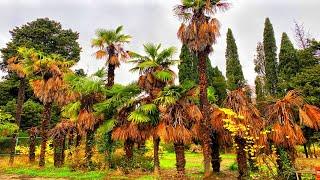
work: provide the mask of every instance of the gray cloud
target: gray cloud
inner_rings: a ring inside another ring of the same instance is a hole
[[[176,36],[176,32],[180,23],[177,18],[173,15],[172,9],[174,5],[179,3],[179,0],[0,0],[0,48],[4,47],[6,42],[11,38],[8,31],[16,26],[19,26],[40,17],[47,17],[61,22],[64,28],[70,28],[80,33],[80,43],[83,48],[81,55],[81,60],[77,66],[83,68],[90,73],[103,66],[104,62],[95,59],[92,55],[94,51],[90,46],[90,40],[94,37],[94,33],[97,28],[114,28],[119,25],[124,25],[126,33],[131,34],[134,38],[127,48],[135,51],[142,52],[142,44],[148,42],[162,43],[165,46],[176,46],[179,50],[181,45]],[[233,0],[233,7],[228,11],[224,13],[219,13],[218,17],[222,23],[221,36],[218,42],[214,47],[215,51],[211,56],[212,65],[216,65],[225,73],[225,61],[224,54],[226,45],[225,42],[225,34],[228,27],[232,28],[234,35],[236,39],[241,62],[245,76],[249,83],[253,84],[255,76],[253,69],[253,59],[257,42],[262,40],[263,26],[265,17],[270,17],[275,29],[278,48],[280,44],[280,37],[282,32],[287,32],[292,39],[293,20],[304,22],[305,26],[313,32],[320,32],[320,26],[317,22],[318,12],[320,1],[316,0],[284,0],[280,1],[276,0]],[[128,64],[126,64],[116,71],[116,81],[120,83],[127,83],[137,79],[137,74],[133,75],[127,71],[132,67]],[[320,38],[319,34],[313,34],[315,38]]]

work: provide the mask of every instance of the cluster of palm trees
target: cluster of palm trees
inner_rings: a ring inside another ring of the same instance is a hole
[[[147,139],[152,138],[154,145],[154,168],[156,173],[160,173],[159,148],[160,140],[173,143],[176,154],[176,164],[178,177],[185,177],[185,165],[184,146],[196,140],[200,140],[202,144],[204,161],[204,171],[205,177],[210,176],[211,171],[220,172],[220,148],[224,145],[230,145],[233,138],[238,147],[237,158],[239,169],[239,179],[243,179],[248,176],[247,158],[251,155],[244,151],[247,145],[262,144],[266,146],[273,144],[291,153],[295,145],[302,144],[304,140],[300,126],[296,123],[294,115],[298,111],[303,124],[317,130],[320,126],[320,112],[319,108],[306,104],[296,91],[292,91],[283,99],[276,102],[268,107],[268,111],[261,114],[242,88],[229,93],[224,106],[233,110],[239,117],[233,118],[234,123],[250,127],[249,134],[254,137],[261,137],[249,142],[246,134],[239,131],[235,134],[225,128],[226,113],[208,101],[208,86],[206,72],[206,61],[219,35],[219,21],[214,17],[217,11],[228,9],[230,3],[220,0],[181,0],[182,3],[174,8],[175,14],[183,21],[178,31],[178,38],[198,57],[199,85],[189,82],[179,85],[174,85],[176,75],[170,68],[180,61],[172,59],[177,50],[173,47],[162,48],[160,44],[148,43],[144,45],[145,54],[140,54],[126,50],[123,45],[130,42],[131,36],[121,33],[124,27],[120,26],[114,30],[97,30],[96,37],[92,41],[92,46],[98,49],[95,54],[97,59],[106,59],[106,67],[89,76],[82,76],[75,73],[70,69],[75,62],[67,60],[56,54],[45,54],[39,51],[20,47],[18,55],[10,59],[8,68],[23,78],[29,79],[35,95],[43,104],[44,108],[40,132],[42,139],[39,166],[44,167],[47,142],[50,135],[53,139],[55,165],[59,167],[63,165],[66,140],[70,140],[68,145],[79,147],[82,138],[85,142],[85,167],[91,168],[93,164],[92,160],[94,143],[94,135],[99,127],[104,127],[104,131],[115,140],[124,141],[124,148],[127,160],[132,160],[134,144],[143,145]],[[114,84],[115,70],[121,63],[126,61],[133,64],[132,72],[139,72],[138,81],[126,86]],[[50,114],[53,103],[62,108],[62,121],[49,131]],[[268,127],[274,130],[269,135],[261,136],[260,132]],[[36,129],[30,129],[30,137],[35,138]],[[30,152],[30,160],[34,162],[34,152]],[[109,156],[111,152],[106,151],[104,155]],[[34,151],[34,145],[29,149]]]

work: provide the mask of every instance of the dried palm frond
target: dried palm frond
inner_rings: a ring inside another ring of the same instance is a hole
[[[64,119],[56,125],[52,130],[51,128],[50,135],[51,136],[55,138],[59,138],[59,137],[63,138],[64,137],[68,134],[74,131],[76,127],[75,123],[66,119]]]
[[[320,108],[307,104],[306,104],[301,108],[299,109],[300,119],[302,120],[303,124],[311,128],[316,130],[320,129]]]

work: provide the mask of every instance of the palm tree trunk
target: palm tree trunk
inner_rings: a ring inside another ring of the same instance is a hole
[[[130,160],[128,161],[132,160],[133,156],[133,148],[134,142],[130,139],[126,139],[124,143],[124,148],[127,160]]]
[[[52,103],[46,103],[45,105],[44,103],[44,108],[42,120],[41,127],[41,139],[42,137],[41,144],[40,157],[39,161],[39,165],[40,167],[44,167],[45,163],[45,156],[47,143],[48,137],[48,129],[51,117],[51,111]]]
[[[92,166],[92,158],[93,154],[92,150],[94,143],[94,131],[92,130],[88,130],[86,135],[86,139],[85,156],[87,169],[88,168],[90,169]]]
[[[62,165],[62,156],[63,146],[62,148],[63,144],[63,137],[59,136],[55,137],[54,138],[54,143],[53,141],[54,149],[54,166],[57,167],[61,167]]]
[[[309,158],[306,144],[305,142],[303,145],[304,149],[304,151],[306,158]]]
[[[107,71],[108,75],[108,78],[107,87],[112,87],[114,85],[115,71],[115,65],[113,65],[109,63],[108,66],[108,73]]]
[[[29,162],[31,163],[35,162],[35,157],[36,141],[36,130],[34,127],[30,129],[29,132]]]
[[[154,173],[156,174],[160,174],[160,167],[159,154],[159,150],[160,138],[157,136],[153,136],[154,152]]]
[[[237,150],[237,156],[238,170],[239,174],[238,179],[241,180],[246,180],[248,177],[248,169],[246,153],[245,148],[246,142],[243,138],[239,137],[236,137],[235,139],[235,143],[236,143],[238,147]]]
[[[24,100],[25,94],[25,86],[26,82],[25,78],[20,78],[20,82],[19,86],[18,95],[17,105],[16,108],[15,121],[18,127],[20,128],[21,117],[23,109]],[[14,161],[15,151],[17,138],[18,130],[14,133],[12,137],[12,144],[11,148],[9,164],[12,165]]]
[[[177,174],[177,178],[185,178],[185,164],[186,164],[184,148],[184,143],[180,142],[176,142],[178,143],[174,143],[175,152],[176,156],[176,162]]]
[[[212,132],[211,135],[211,142],[212,140],[211,149],[211,154],[212,158],[211,160],[212,168],[214,173],[219,173],[220,171],[220,164],[221,160],[220,155],[220,146],[218,138],[218,134],[214,132]]]
[[[209,104],[207,96],[207,85],[208,87],[206,72],[206,60],[208,56],[209,52],[208,54],[205,50],[198,53],[199,64],[198,65],[199,76],[200,98],[200,110],[203,116],[203,119],[200,126],[201,130],[200,130],[202,135],[201,139],[202,139],[203,152],[204,160],[204,176],[208,178],[211,174],[210,168],[211,154],[211,150],[210,146],[211,142],[210,135],[208,132],[210,132],[209,127]]]

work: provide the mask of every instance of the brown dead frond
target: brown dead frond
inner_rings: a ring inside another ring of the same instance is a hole
[[[299,109],[300,119],[302,120],[303,124],[313,129],[318,130],[320,129],[320,108],[317,107],[312,105],[306,104],[305,104],[301,110],[301,108]]]

